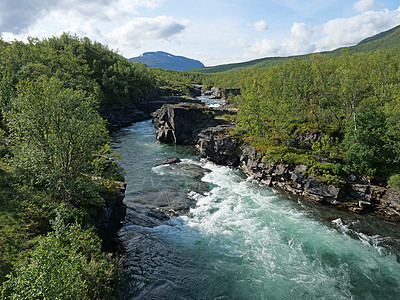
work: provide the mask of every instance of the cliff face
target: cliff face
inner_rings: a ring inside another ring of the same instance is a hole
[[[157,131],[157,139],[162,142],[173,144],[186,145],[196,145],[200,132],[206,129],[220,125],[226,125],[229,123],[224,119],[219,117],[223,115],[233,113],[229,110],[219,109],[211,109],[201,104],[196,104],[183,103],[175,105],[164,105],[158,110],[152,114],[154,121],[154,125]]]
[[[113,132],[129,125],[135,122],[143,121],[150,118],[151,114],[166,104],[178,104],[183,102],[188,103],[201,103],[201,101],[193,98],[189,98],[181,96],[175,96],[171,95],[167,96],[162,96],[162,92],[154,90],[142,96],[125,103],[118,103],[111,105],[107,105],[100,113],[102,117],[106,120],[106,126],[109,131]]]
[[[97,210],[97,215],[95,219],[95,224],[98,231],[99,236],[102,240],[103,248],[107,251],[111,252],[115,252],[118,248],[119,244],[117,240],[117,234],[118,230],[122,227],[122,224],[125,219],[126,211],[126,206],[123,201],[125,196],[126,184],[122,182],[115,182],[115,190],[109,191],[111,192],[103,196],[105,202],[104,206]]]
[[[240,144],[239,140],[229,134],[234,126],[226,121],[219,123],[218,116],[224,113],[201,107],[194,107],[170,106],[166,105],[153,114],[155,127],[157,128],[157,138],[162,142],[174,144],[195,145],[201,156],[206,158],[218,164],[239,167],[248,175],[264,185],[276,188],[287,193],[318,203],[329,205],[359,213],[364,212],[370,212],[389,220],[400,221],[400,193],[391,189],[361,182],[351,177],[344,186],[339,188],[307,175],[307,165],[285,165],[277,163],[264,163],[263,154],[254,147]]]

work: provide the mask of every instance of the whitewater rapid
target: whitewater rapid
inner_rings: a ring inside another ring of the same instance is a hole
[[[186,148],[163,145],[156,142],[150,121],[133,125],[115,139],[116,151],[122,155],[121,163],[127,173],[127,206],[133,208],[142,198],[161,193],[167,197],[185,197],[192,205],[186,213],[149,226],[135,225],[135,219],[127,220],[119,234],[126,250],[125,267],[125,280],[122,289],[123,299],[398,299],[400,294],[399,233],[397,227],[368,217],[356,217],[351,214],[312,205],[291,199],[244,176],[241,171],[200,160]],[[206,170],[205,175],[194,178],[187,168],[173,168],[158,165],[161,160],[180,155],[183,165],[195,165]]]

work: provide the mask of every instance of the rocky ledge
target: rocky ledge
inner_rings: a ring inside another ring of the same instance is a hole
[[[157,139],[163,142],[173,144],[193,145],[199,150],[200,155],[218,164],[242,168],[245,173],[264,185],[269,186],[298,197],[325,205],[329,205],[359,213],[368,212],[392,221],[400,221],[400,192],[384,187],[370,184],[351,176],[344,186],[338,187],[326,183],[317,178],[309,177],[307,165],[287,165],[276,163],[268,163],[263,160],[264,155],[254,147],[247,145],[242,145],[239,140],[230,134],[233,127],[222,115],[235,113],[234,110],[225,109],[219,110],[212,109],[199,105],[184,105],[165,105],[153,114],[155,126],[157,130]]]

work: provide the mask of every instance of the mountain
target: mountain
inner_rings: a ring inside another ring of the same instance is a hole
[[[155,52],[147,52],[137,57],[130,58],[129,61],[136,62],[141,62],[151,67],[174,70],[183,71],[188,69],[199,68],[203,68],[204,64],[197,60],[191,59],[181,56],[176,56],[166,52],[160,51]]]
[[[400,49],[400,25],[398,26],[363,40],[354,46],[341,48],[334,50],[321,53],[330,57],[335,57],[340,55],[345,48],[350,53],[359,53],[380,50]],[[304,55],[286,57],[270,57],[258,59],[240,63],[235,63],[215,66],[213,67],[207,67],[189,70],[204,73],[211,73],[222,72],[241,69],[251,67],[269,67],[283,63],[288,60],[294,58],[303,59],[307,59],[313,54],[306,54]]]

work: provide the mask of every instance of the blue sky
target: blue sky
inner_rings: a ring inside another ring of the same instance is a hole
[[[126,57],[138,56],[143,52],[160,50],[201,60],[207,66],[248,60],[265,57],[294,55],[335,49],[339,47],[353,45],[365,38],[400,24],[400,2],[389,0],[305,0],[301,1],[289,0],[205,0],[199,1],[167,0],[0,0],[0,33],[4,40],[25,40],[29,36],[44,38],[66,32],[88,37],[107,45]]]

